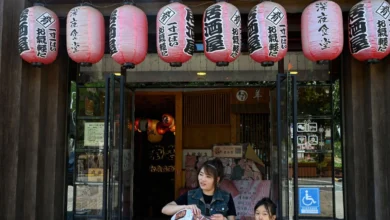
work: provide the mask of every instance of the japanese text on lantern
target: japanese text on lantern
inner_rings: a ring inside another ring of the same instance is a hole
[[[258,21],[256,17],[257,13],[256,11],[257,7],[255,7],[249,12],[248,25],[248,37],[249,35],[248,41],[248,45],[249,53],[251,54],[256,51],[263,48],[259,35],[259,30]]]
[[[278,53],[279,49],[279,45],[278,40],[276,26],[270,26],[268,27],[268,31],[269,49],[269,53],[268,55],[272,57],[276,57]]]
[[[75,17],[77,16],[79,8],[74,8],[69,12],[70,14],[70,26],[71,30],[70,35],[73,42],[71,44],[71,48],[73,53],[79,52],[78,51],[78,49],[80,46],[77,40],[78,40],[78,33],[77,29],[78,25],[77,20]]]
[[[272,25],[268,26],[268,33],[269,49],[269,53],[268,55],[272,57],[276,57],[279,51],[279,43],[277,30],[276,25],[278,25],[283,18],[284,16],[282,12],[281,12],[279,8],[275,7],[267,17],[267,21],[268,20],[274,24],[275,25]]]
[[[386,51],[388,47],[388,33],[386,25],[386,20],[378,20],[377,24],[378,44],[378,52],[386,52]],[[379,8],[377,9],[376,13],[383,17],[385,19],[387,19],[389,17],[390,13],[390,8],[388,3],[384,2],[383,2]]]
[[[280,29],[281,37],[280,35],[281,39],[281,49],[287,49],[287,42],[286,29],[286,25],[282,24],[280,26],[279,24]]]
[[[236,10],[236,11],[231,18],[231,21],[235,24],[237,28],[233,28],[232,31],[233,44],[232,53],[229,55],[233,58],[236,58],[240,52],[240,43],[239,34],[241,22],[241,18],[240,14],[238,10]]]
[[[163,26],[159,27],[159,34],[158,32],[159,39],[158,37],[159,41],[159,46],[161,53],[162,56],[168,56],[167,45],[166,46],[165,32],[165,28],[166,27]]]
[[[114,54],[118,52],[116,44],[116,40],[117,22],[117,16],[118,10],[114,10],[111,15],[110,19],[109,34],[109,39],[110,37],[109,44],[111,54]]]
[[[216,4],[216,5],[211,6],[207,9],[206,10],[204,20],[204,32],[206,47],[206,51],[208,52],[212,52],[225,49],[223,32],[223,21],[221,18],[222,13],[222,9],[221,5]]]
[[[239,39],[239,32],[238,28],[233,28],[232,30],[233,42],[233,46],[232,53],[229,55],[233,58],[237,57],[237,55],[238,55],[240,51],[238,50],[240,50]]]
[[[365,16],[365,8],[364,4],[358,4],[352,8],[349,14],[349,30],[350,44],[351,52],[353,53],[357,53],[362,50],[370,47],[367,34],[367,24]]]
[[[27,23],[29,9],[24,9],[26,10],[23,10],[20,16],[19,31],[19,38],[18,43],[19,49],[19,53],[29,50],[28,35],[28,21]]]
[[[55,51],[57,50],[56,39],[56,31],[58,30],[54,29],[49,29],[49,50],[51,51]]]
[[[167,31],[168,29],[168,43],[170,47],[178,46],[179,44],[178,40],[179,36],[179,33],[177,32],[178,28],[177,26],[178,26],[177,22],[172,22],[167,24],[168,26]]]
[[[184,52],[190,55],[192,55],[194,51],[194,44],[195,46],[194,39],[194,20],[193,15],[190,9],[188,8],[186,8],[186,45],[184,49]]]
[[[37,48],[36,55],[43,58],[47,56],[47,39],[46,32],[44,28],[37,28],[36,31],[36,38]]]
[[[55,28],[51,28],[47,31],[46,27],[47,28],[55,22],[55,20],[49,13],[45,12],[35,20],[41,25],[45,28],[37,28],[37,56],[42,57],[46,57],[47,55],[47,46],[48,48],[47,41],[47,34],[49,37],[49,50],[52,51],[56,51],[56,30]]]
[[[328,15],[326,14],[328,7],[327,2],[319,2],[315,4],[318,14],[317,19],[318,17],[318,22],[321,26],[320,27],[318,30],[319,33],[321,33],[322,40],[321,41],[319,44],[321,46],[321,50],[329,49],[330,47],[331,42],[328,36],[328,29],[329,31],[328,22],[329,24]]]
[[[162,13],[159,18],[159,21],[163,24],[165,25],[170,19],[171,18],[177,13],[170,8],[168,6]]]

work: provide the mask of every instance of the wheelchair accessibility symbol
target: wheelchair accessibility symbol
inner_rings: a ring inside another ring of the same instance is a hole
[[[320,214],[320,199],[319,188],[299,188],[299,196],[300,200],[299,213],[302,214]]]

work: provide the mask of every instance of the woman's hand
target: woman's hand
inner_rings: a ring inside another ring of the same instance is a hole
[[[211,216],[210,219],[213,220],[226,220],[226,218],[221,214],[215,214]]]
[[[188,205],[187,204],[186,209],[191,209],[195,217],[196,216],[201,215],[201,210],[195,205]]]

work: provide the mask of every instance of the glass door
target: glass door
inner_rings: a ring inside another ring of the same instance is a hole
[[[277,211],[278,219],[297,219],[296,201],[297,189],[295,186],[297,186],[297,175],[296,151],[297,135],[296,131],[297,99],[297,88],[295,76],[288,74],[277,74],[276,86],[271,93],[271,108],[273,112],[272,120],[273,124],[272,129],[275,137],[272,149],[272,156],[276,162],[271,165],[273,183],[271,198],[277,203],[278,209]]]
[[[120,220],[125,219],[131,219],[132,215],[132,203],[133,179],[134,143],[133,139],[134,135],[133,126],[131,121],[134,121],[134,92],[125,85],[126,80],[124,76],[117,76],[113,74],[106,78],[106,86],[105,109],[105,121],[104,144],[104,158],[105,162],[104,173],[105,178],[104,181],[104,219],[116,219]]]

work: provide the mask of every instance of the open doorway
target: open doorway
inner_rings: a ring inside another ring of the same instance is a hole
[[[175,176],[175,96],[173,95],[151,92],[136,92],[135,99],[135,121],[136,130],[134,138],[135,153],[134,200],[134,219],[165,219],[161,213],[161,208],[167,203],[174,200]]]

